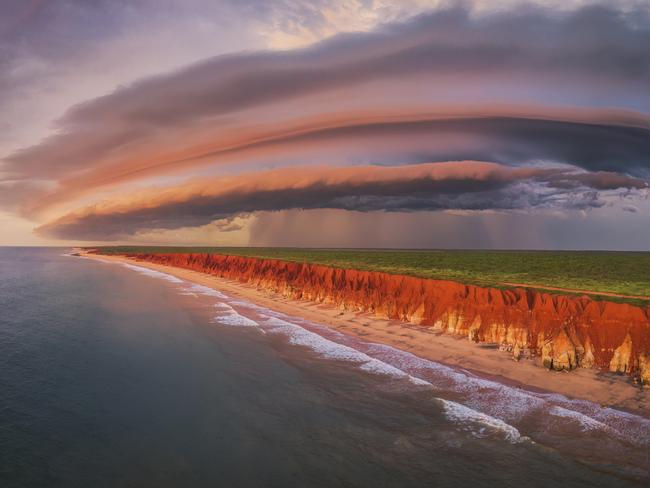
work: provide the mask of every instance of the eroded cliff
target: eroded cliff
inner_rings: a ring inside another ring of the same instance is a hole
[[[578,367],[597,368],[634,376],[645,384],[650,384],[650,307],[644,308],[626,304],[592,300],[586,297],[564,296],[520,288],[503,290],[429,279],[274,260],[210,254],[175,254],[137,254],[128,256],[135,259],[190,269],[249,284],[295,299],[302,299],[331,304],[342,309],[374,313],[380,317],[408,322],[452,334],[465,336],[472,341],[498,344],[502,349],[512,352],[514,359],[539,355],[546,367],[557,370],[571,370]]]

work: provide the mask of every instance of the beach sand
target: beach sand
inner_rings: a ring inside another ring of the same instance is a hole
[[[482,377],[531,390],[559,393],[573,399],[589,400],[598,404],[628,411],[650,418],[649,390],[635,385],[631,378],[590,369],[579,369],[569,372],[549,371],[541,366],[541,360],[537,358],[515,361],[509,353],[500,351],[492,346],[470,342],[467,338],[435,332],[426,327],[379,319],[370,314],[342,311],[332,306],[306,301],[292,300],[249,285],[194,271],[130,259],[122,256],[95,255],[80,251],[82,256],[110,261],[126,262],[172,275],[176,277],[221,291],[230,295],[285,314],[299,317],[331,327],[341,332],[360,337],[369,342],[382,343],[449,366],[462,368]]]

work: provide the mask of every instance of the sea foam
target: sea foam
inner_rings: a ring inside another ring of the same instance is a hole
[[[572,420],[578,423],[584,431],[589,430],[597,430],[612,431],[613,429],[605,424],[577,411],[568,409],[558,406],[554,406],[548,411],[551,415]]]
[[[124,266],[140,273],[151,277],[163,279],[170,282],[175,283],[183,283],[184,281],[174,276],[173,275],[143,267],[126,263],[119,263]]]
[[[518,430],[513,426],[504,422],[501,420],[470,408],[464,405],[448,400],[438,399],[442,404],[446,417],[450,420],[459,424],[476,423],[480,424],[486,427],[490,430],[495,430],[501,432],[508,441],[515,443],[521,442],[529,438],[522,436]],[[471,432],[475,435],[481,437],[485,435],[485,429],[472,429]]]
[[[248,327],[258,327],[259,324],[253,320],[240,314],[233,310],[231,310],[225,314],[215,317],[215,319],[218,323],[227,325],[231,326]]]
[[[397,378],[407,379],[412,383],[419,386],[430,385],[426,381],[415,377],[391,365],[351,347],[330,340],[314,332],[308,330],[294,323],[275,317],[269,317],[262,323],[268,332],[280,333],[288,337],[289,343],[307,347],[322,356],[330,359],[346,361],[360,364],[360,368],[365,371]]]
[[[180,293],[194,293],[213,297],[220,300],[213,305],[218,312],[215,321],[227,325],[247,327],[258,327],[260,331],[286,335],[289,343],[306,347],[325,358],[355,363],[362,370],[395,378],[406,379],[414,385],[432,387],[441,392],[453,392],[461,397],[462,403],[441,399],[447,417],[454,422],[477,422],[505,433],[507,439],[516,443],[524,438],[513,425],[525,420],[553,416],[575,422],[585,431],[596,430],[607,433],[610,437],[643,446],[650,446],[650,421],[640,416],[610,408],[604,408],[592,402],[570,399],[559,394],[534,392],[481,377],[465,370],[444,365],[386,345],[369,342],[341,333],[329,327],[268,309],[243,300],[235,300],[220,292],[204,286],[189,283],[168,274],[125,263],[120,263],[132,270],[176,284],[187,284],[179,288]],[[262,318],[259,322],[239,313],[230,305],[236,305]]]

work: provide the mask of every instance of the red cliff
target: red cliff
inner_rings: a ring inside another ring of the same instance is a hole
[[[591,367],[633,375],[646,384],[650,384],[650,307],[643,308],[627,304],[593,300],[587,297],[564,296],[520,288],[506,290],[384,273],[332,268],[324,266],[275,260],[211,254],[134,254],[130,258],[194,270],[249,284],[293,298],[329,303],[341,309],[373,313],[380,317],[408,322],[452,334],[465,336],[475,342],[495,343],[512,353],[515,358],[540,355],[545,366],[557,370]]]

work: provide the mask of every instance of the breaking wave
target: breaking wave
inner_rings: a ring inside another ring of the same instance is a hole
[[[501,420],[472,409],[464,405],[449,400],[437,399],[442,403],[445,414],[448,419],[460,424],[481,424],[482,428],[471,428],[470,431],[474,436],[480,437],[484,437],[493,431],[501,432],[504,435],[506,440],[516,443],[528,440],[528,438],[521,435],[517,429]]]
[[[146,275],[151,277],[163,279],[172,283],[184,283],[184,281],[172,275],[147,268],[127,263],[120,263],[120,264],[141,274]]]
[[[542,432],[549,435],[562,435],[563,423],[572,423],[586,435],[595,433],[632,446],[650,447],[650,420],[637,415],[606,407],[587,401],[570,399],[560,394],[536,392],[481,377],[469,371],[444,365],[389,346],[365,341],[298,317],[291,317],[240,299],[234,299],[214,289],[182,280],[171,275],[123,262],[126,267],[145,275],[162,279],[177,285],[180,293],[202,295],[217,300],[212,304],[217,313],[213,320],[224,325],[259,328],[264,333],[284,335],[290,344],[306,347],[321,357],[353,363],[362,371],[407,381],[419,387],[427,387],[436,391],[436,395],[452,396],[454,400],[437,398],[447,418],[478,437],[497,432],[510,442],[520,442],[527,439],[516,426],[527,425],[530,432]]]
[[[413,384],[422,386],[426,385],[431,386],[428,382],[412,376],[397,368],[378,359],[372,357],[351,347],[332,341],[314,332],[308,330],[292,322],[275,317],[268,317],[263,324],[267,332],[284,334],[288,339],[289,343],[307,347],[321,356],[331,359],[359,363],[361,370],[402,379],[407,379]]]

